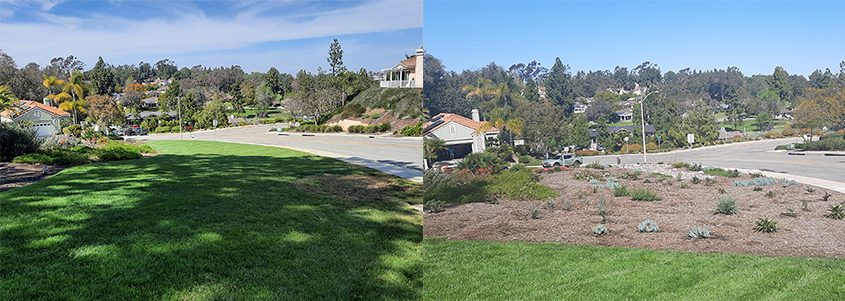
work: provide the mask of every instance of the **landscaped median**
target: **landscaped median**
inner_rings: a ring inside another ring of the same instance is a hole
[[[408,204],[420,202],[419,185],[340,161],[279,148],[204,141],[149,141],[159,155],[136,160],[118,161],[72,167],[32,185],[0,193],[0,267],[0,295],[11,300],[51,299],[108,300],[239,300],[256,299],[287,300],[344,299],[379,300],[418,300],[422,292],[421,234],[422,216]]]

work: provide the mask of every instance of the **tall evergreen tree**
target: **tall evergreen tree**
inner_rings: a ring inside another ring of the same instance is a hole
[[[333,39],[333,41],[330,46],[327,61],[329,63],[330,69],[332,75],[336,75],[347,71],[343,63],[343,51],[339,42],[337,39]]]
[[[560,59],[556,57],[555,62],[550,71],[546,80],[546,89],[548,97],[553,103],[562,107],[563,107],[565,116],[569,116],[573,113],[574,98],[572,86],[572,79],[568,70],[568,66],[564,65]]]

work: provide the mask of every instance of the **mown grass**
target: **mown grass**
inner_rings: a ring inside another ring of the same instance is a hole
[[[71,168],[40,182],[0,194],[0,299],[11,300],[317,300],[325,299],[412,300],[421,298],[421,262],[422,216],[407,204],[420,197],[418,185],[335,160],[278,148],[200,141],[158,141],[149,143],[161,153],[151,158],[85,165]]]
[[[715,253],[705,254],[628,248],[566,245],[546,243],[471,241],[452,241],[427,237],[424,242],[425,251],[424,300],[841,300],[845,299],[845,260],[791,257],[766,257]]]

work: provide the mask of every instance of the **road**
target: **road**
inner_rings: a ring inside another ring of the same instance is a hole
[[[648,163],[662,162],[667,163],[678,162],[699,163],[705,166],[749,170],[759,170],[771,174],[790,175],[832,181],[832,185],[845,189],[845,156],[807,156],[788,155],[786,151],[775,151],[774,146],[796,142],[802,142],[801,138],[785,138],[787,139],[766,140],[713,146],[696,149],[662,153],[648,154]],[[644,161],[641,153],[631,155],[585,157],[585,163],[596,162],[615,165],[617,157],[621,159],[622,163],[640,163]]]
[[[422,182],[422,139],[415,137],[399,137],[375,136],[340,134],[315,134],[311,136],[304,136],[298,133],[287,133],[281,134],[268,131],[273,125],[257,125],[181,134],[181,139],[188,140],[204,140],[253,144],[282,147],[338,159],[351,163],[368,167],[418,182]],[[151,134],[147,136],[130,137],[126,139],[151,140],[180,140],[180,134]]]

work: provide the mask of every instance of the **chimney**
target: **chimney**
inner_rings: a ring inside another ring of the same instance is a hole
[[[52,106],[52,102],[49,98],[45,97],[42,100],[43,104],[45,105]]]
[[[472,115],[471,115],[473,120],[476,121],[480,121],[479,109],[472,109]]]

